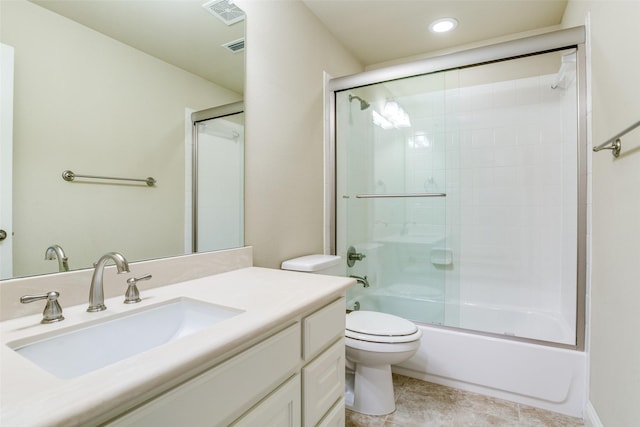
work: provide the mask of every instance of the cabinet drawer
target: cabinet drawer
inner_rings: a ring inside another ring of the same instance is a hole
[[[321,421],[318,425],[318,427],[344,427],[346,422],[345,405],[345,399],[340,399]]]
[[[318,422],[333,405],[338,400],[342,398],[345,390],[345,355],[344,338],[341,338],[306,366],[303,369],[303,412],[304,426],[315,426]]]
[[[301,382],[300,375],[297,374],[262,401],[255,407],[232,425],[234,427],[299,427],[301,424]]]
[[[227,425],[295,372],[300,361],[300,324],[296,323],[282,331],[249,349],[141,406],[107,425],[130,426],[220,426]]]
[[[344,336],[346,317],[346,307],[345,298],[343,297],[317,311],[303,320],[303,357],[306,361],[310,360],[337,337]]]

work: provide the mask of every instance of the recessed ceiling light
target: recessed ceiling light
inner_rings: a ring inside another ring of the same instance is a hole
[[[442,33],[451,31],[457,27],[458,21],[454,18],[443,18],[435,20],[429,26],[430,31],[437,33]]]

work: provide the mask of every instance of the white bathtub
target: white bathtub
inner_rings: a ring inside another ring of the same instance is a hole
[[[404,375],[448,386],[496,397],[577,417],[582,417],[585,404],[586,382],[586,356],[584,352],[494,337],[448,328],[418,323],[423,333],[421,346],[415,356],[405,363],[393,367],[394,372]],[[347,303],[349,307],[358,299],[361,310],[378,310],[400,315],[416,310],[425,311],[425,301],[420,302],[407,298],[371,293],[365,296],[360,295]],[[482,311],[480,307],[461,307],[460,319],[478,316]],[[444,310],[443,304],[433,301],[431,308],[435,316],[443,315],[436,310]],[[487,322],[491,321],[492,313],[487,311]],[[527,311],[523,316],[532,316]]]

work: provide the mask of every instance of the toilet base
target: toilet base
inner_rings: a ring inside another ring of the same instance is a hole
[[[390,365],[364,366],[360,364],[356,364],[355,372],[346,372],[346,379],[345,402],[347,409],[367,415],[385,415],[395,411],[395,399]]]

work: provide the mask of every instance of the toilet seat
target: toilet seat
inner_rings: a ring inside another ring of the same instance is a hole
[[[380,343],[406,343],[415,341],[420,339],[422,334],[415,324],[405,319],[390,314],[370,311],[356,311],[349,313],[346,317],[346,322],[345,337],[361,341]]]

